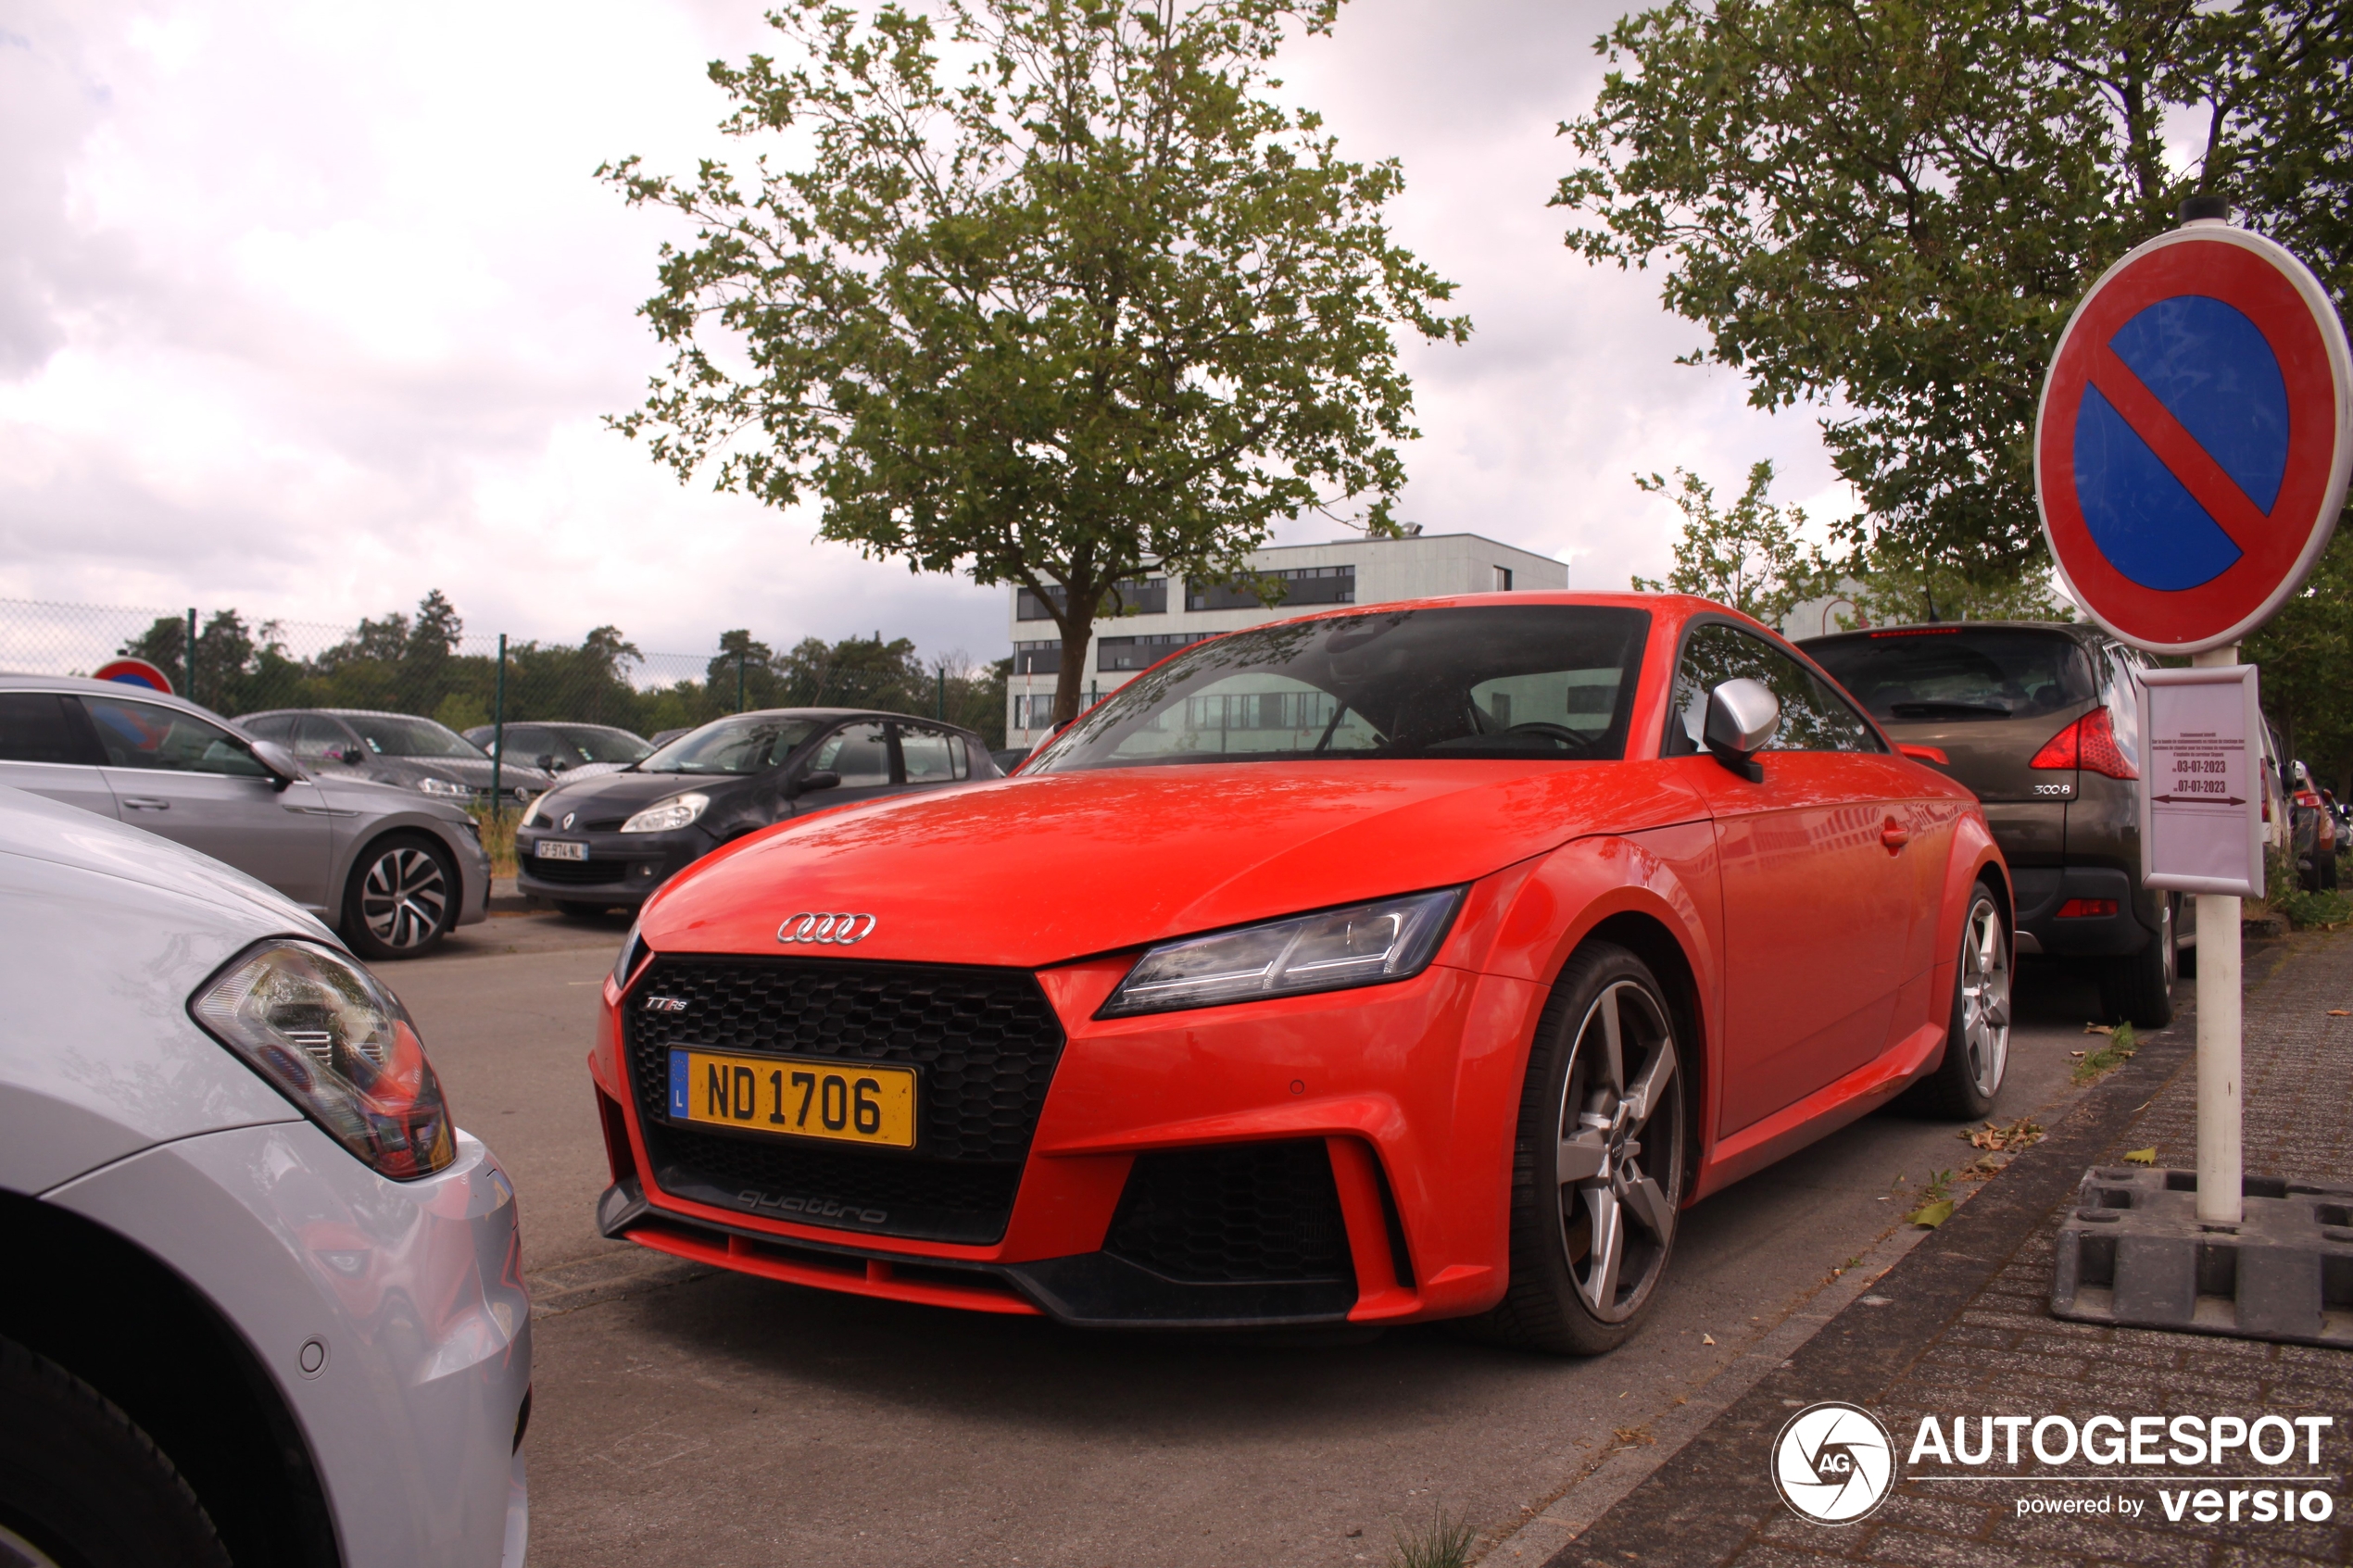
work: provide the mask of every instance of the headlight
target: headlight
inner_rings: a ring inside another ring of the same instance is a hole
[[[690,825],[703,814],[709,804],[708,797],[698,792],[688,792],[665,798],[630,817],[620,829],[623,833],[647,833],[667,831]]]
[[[632,974],[648,951],[641,938],[639,922],[633,921],[616,960],[612,972],[612,978],[616,985],[625,988]]]
[[[443,798],[471,798],[473,791],[467,785],[441,778],[427,776],[417,781],[417,789],[429,796]]]
[[[190,999],[191,1016],[358,1158],[383,1175],[402,1181],[429,1175],[451,1164],[455,1152],[452,1122],[434,1073],[404,1009],[364,967],[341,951],[308,942],[274,939],[250,951]]]
[[[531,799],[519,822],[519,826],[528,827],[536,824],[540,820],[543,807],[547,803],[548,796],[546,792]]]
[[[1222,934],[1165,944],[1147,951],[1096,1015],[1104,1018],[1189,1009],[1393,982],[1419,973],[1432,960],[1460,902],[1462,890],[1456,887],[1282,920]]]

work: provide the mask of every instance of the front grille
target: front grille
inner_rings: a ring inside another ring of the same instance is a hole
[[[1103,1249],[1176,1281],[1211,1283],[1320,1281],[1353,1277],[1329,1154],[1322,1139],[1234,1145],[1140,1155],[1135,1161]]]
[[[523,861],[524,873],[538,882],[572,885],[598,885],[616,884],[623,880],[630,862],[607,859],[580,861],[538,859],[535,857]]]
[[[822,959],[665,956],[652,960],[623,1006],[634,1084],[657,1184],[665,1190],[745,1210],[905,1236],[983,1244],[1000,1239],[1063,1040],[1059,1022],[1033,977],[1026,972]],[[672,1124],[667,1118],[668,1051],[675,1045],[914,1066],[919,1072],[917,1148],[911,1151],[862,1148]],[[685,1011],[646,1012],[631,1004],[650,994],[686,1003]]]

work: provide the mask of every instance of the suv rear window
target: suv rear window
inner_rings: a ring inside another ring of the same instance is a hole
[[[2067,634],[2025,629],[1964,626],[1892,629],[1807,642],[1800,645],[1879,721],[1893,722],[1945,721],[2036,717],[2089,702],[2096,692],[2091,664],[2080,644]]]

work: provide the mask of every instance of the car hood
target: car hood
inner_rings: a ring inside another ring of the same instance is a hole
[[[1687,821],[1705,814],[1698,796],[1657,763],[1553,764],[1462,760],[1433,763],[1346,763],[1159,767],[1016,778],[824,812],[755,834],[698,862],[648,903],[641,930],[657,951],[777,952],[776,926],[799,911],[874,913],[874,931],[857,945],[858,958],[1033,967],[1307,909],[1470,881],[1578,836]]]

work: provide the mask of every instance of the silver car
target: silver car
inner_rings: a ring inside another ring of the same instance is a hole
[[[0,675],[0,785],[9,785],[138,827],[212,856],[271,886],[341,932],[354,950],[371,960],[409,958],[429,951],[455,926],[481,920],[487,912],[491,871],[473,819],[458,805],[354,778],[309,773],[283,746],[252,736],[193,703],[136,686],[68,677]]]
[[[209,859],[89,813],[0,788],[0,1245],[10,1263],[0,1300],[0,1564],[522,1568],[528,1519],[523,1453],[533,1342],[512,1184],[485,1146],[455,1125],[416,1029],[397,1000],[318,922],[268,888]]]

